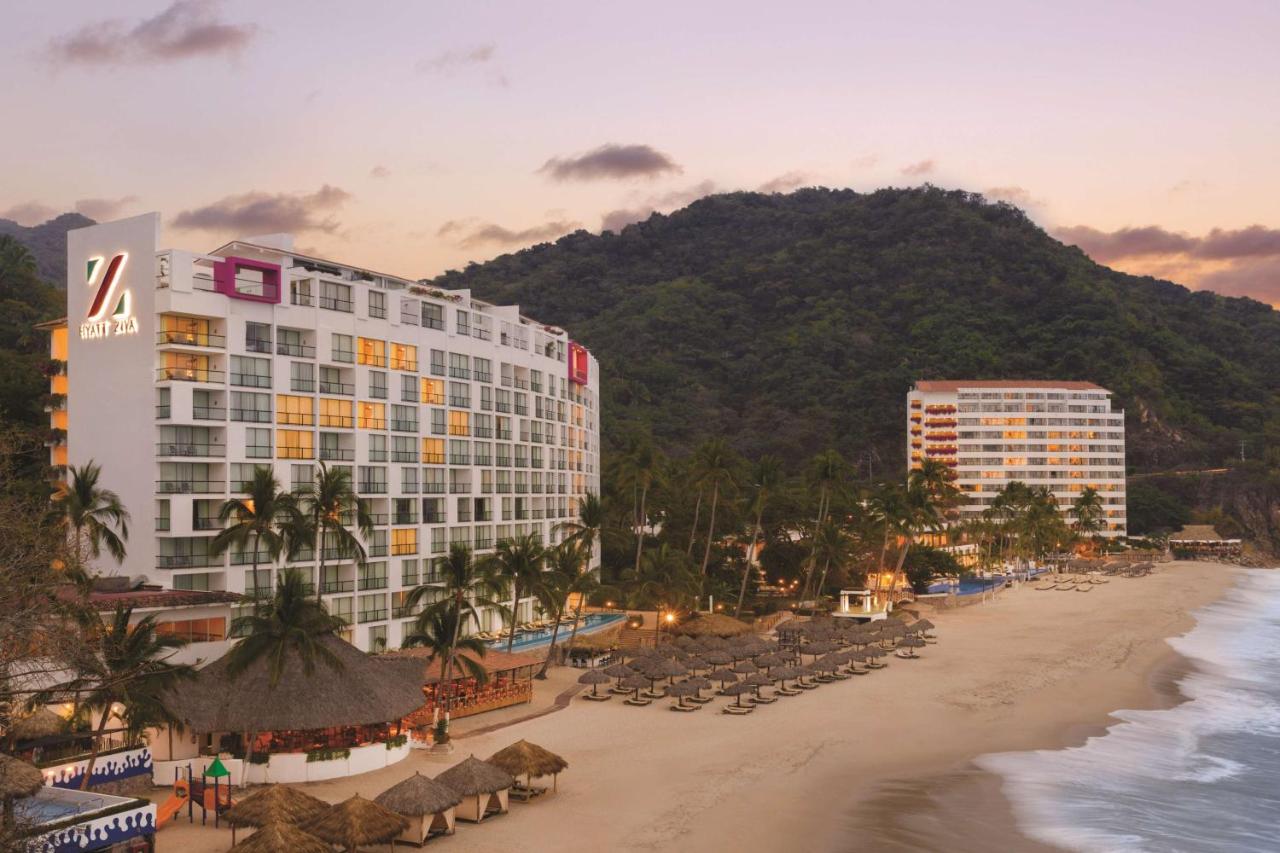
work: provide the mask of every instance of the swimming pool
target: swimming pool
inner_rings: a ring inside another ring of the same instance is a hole
[[[1004,575],[997,574],[984,579],[979,577],[960,579],[957,584],[947,582],[931,584],[928,593],[946,593],[954,590],[957,595],[970,595],[997,590],[1003,587],[1005,583],[1022,578],[1033,577],[1044,572],[1043,568],[1024,573]]]
[[[626,619],[626,613],[591,613],[583,616],[579,624],[578,635],[589,634],[618,624]],[[523,651],[550,644],[554,628],[546,628],[537,631],[518,634],[511,649]],[[567,640],[572,630],[572,625],[561,625],[557,643]],[[489,648],[505,650],[507,646],[506,638],[489,642]]]

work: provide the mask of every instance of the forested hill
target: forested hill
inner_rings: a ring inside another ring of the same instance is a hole
[[[64,213],[39,225],[27,227],[8,219],[0,219],[0,234],[14,237],[30,251],[36,262],[36,272],[40,278],[59,288],[64,288],[66,280],[66,235],[68,231],[95,224],[94,220],[77,213]]]
[[[482,299],[519,304],[530,316],[566,327],[601,359],[604,377],[606,441],[616,443],[632,428],[648,429],[667,451],[679,454],[713,433],[726,436],[748,456],[771,451],[794,463],[832,445],[852,459],[873,460],[878,474],[904,465],[905,392],[920,378],[1051,378],[1093,380],[1115,391],[1129,417],[1129,464],[1138,470],[1217,464],[1238,455],[1241,439],[1255,458],[1264,452],[1268,434],[1280,450],[1277,388],[1280,383],[1280,317],[1269,306],[1112,271],[1050,237],[1013,206],[988,203],[978,195],[927,188],[859,193],[847,190],[805,189],[786,195],[739,193],[707,197],[678,212],[597,236],[583,232],[438,277],[437,286],[472,289]]]

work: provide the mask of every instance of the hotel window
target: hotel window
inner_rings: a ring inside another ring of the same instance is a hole
[[[493,396],[493,388],[488,385],[480,385],[480,409],[487,411],[492,411],[494,407]]]
[[[388,575],[386,562],[381,561],[367,563],[359,567],[358,574],[358,584],[360,591],[386,589]]]
[[[401,585],[404,587],[413,587],[418,585],[419,581],[419,560],[415,559],[406,559],[401,561]],[[403,598],[404,592],[399,595]]]
[[[423,480],[422,489],[424,494],[442,494],[446,491],[445,482],[445,469],[441,468],[423,468],[422,473]]]
[[[291,489],[295,491],[311,486],[314,481],[314,469],[312,465],[308,464],[294,464],[290,466],[291,480]]]
[[[444,498],[424,498],[422,501],[422,523],[428,524],[445,523]]]
[[[444,464],[445,460],[445,443],[443,439],[433,438],[422,438],[422,462],[425,464]]]
[[[277,423],[287,425],[314,425],[314,403],[313,398],[280,394],[276,396],[277,416]]]
[[[178,590],[209,591],[209,573],[193,573],[195,574],[174,575],[172,578],[172,588]]]
[[[430,374],[443,377],[446,373],[445,362],[445,355],[444,351],[432,349],[430,352]]]
[[[401,470],[401,477],[402,483],[401,490],[403,494],[416,494],[418,491],[418,469],[415,467],[403,467]],[[416,450],[414,455],[416,459]]]
[[[461,411],[448,411],[448,418],[449,422],[448,429],[448,435],[465,436],[470,435],[469,422],[470,413]]]
[[[415,403],[419,401],[418,386],[418,377],[410,375],[403,375],[400,377],[401,383],[401,401],[406,402]]]
[[[425,404],[443,406],[445,403],[445,384],[442,380],[426,378],[421,378],[421,402]]]
[[[220,347],[224,345],[224,338],[219,335],[210,335],[210,324],[207,319],[166,315],[162,316],[162,333],[159,340],[169,343],[180,343],[203,346],[215,346]]]
[[[469,442],[465,440],[451,439],[449,442],[449,463],[452,465],[470,465],[470,453]]]
[[[392,436],[391,455],[391,462],[417,462],[417,440],[411,436]]]
[[[412,325],[416,326],[419,325],[419,301],[402,297],[400,299],[400,320],[402,324]]]
[[[464,354],[449,353],[449,376],[453,378],[462,379],[470,379],[470,358]]]
[[[230,384],[248,387],[271,388],[271,363],[269,359],[265,359],[232,355],[230,359]]]
[[[305,343],[303,332],[299,330],[280,328],[277,333],[276,353],[280,355],[307,358],[312,358],[315,354],[314,347],[310,346]]]
[[[470,334],[470,320],[468,311],[458,310],[456,313],[456,330],[457,334],[467,336]]]
[[[313,459],[313,432],[306,431],[281,429],[277,431],[278,457],[284,459]]]
[[[319,391],[323,394],[337,394],[354,395],[354,387],[348,383],[343,383],[340,369],[322,366],[319,370]]]
[[[434,554],[444,553],[446,549],[446,529],[441,527],[431,529],[431,552]]]
[[[313,304],[312,299],[311,279],[302,279],[290,281],[290,300],[291,304],[301,306],[310,306]]]
[[[356,342],[357,346],[357,364],[378,367],[386,367],[386,343],[381,340],[358,337]]]
[[[271,429],[247,428],[245,432],[246,438],[246,445],[245,454],[247,458],[271,458],[272,453],[271,440]]]
[[[488,465],[492,464],[492,457],[491,453],[492,443],[483,441],[478,441],[473,443],[474,451],[474,464],[479,465]]]
[[[409,555],[418,553],[417,528],[392,528],[391,555]]]
[[[388,459],[386,436],[379,434],[371,434],[368,439],[368,461],[373,462],[384,462]]]
[[[270,325],[252,322],[246,322],[246,340],[245,347],[249,352],[272,353],[272,334]]]
[[[391,362],[389,366],[393,369],[414,372],[418,370],[417,359],[417,346],[392,342],[390,346]]]
[[[379,466],[358,466],[358,491],[363,494],[387,494],[386,468]]]
[[[385,410],[385,404],[361,401],[359,405],[359,417],[358,424],[361,428],[372,429],[386,429]]]
[[[379,399],[387,399],[388,395],[387,384],[387,375],[381,371],[370,371],[369,376],[369,396]]]
[[[386,294],[377,290],[368,290],[368,315],[372,318],[385,319],[387,315],[386,306]]]
[[[269,423],[271,419],[271,403],[269,394],[233,391],[230,393],[231,403],[230,420],[235,421],[248,422]]]
[[[481,494],[492,494],[494,490],[493,479],[493,470],[486,468],[481,470]]]
[[[320,410],[319,425],[323,427],[350,428],[354,427],[354,420],[352,412],[352,402],[347,400],[320,398],[319,403]]]
[[[431,409],[431,433],[435,435],[441,435],[446,434],[446,412],[442,409]]]
[[[443,322],[444,310],[442,306],[424,301],[421,308],[421,325],[425,328],[439,330],[443,330],[444,326]]]
[[[354,359],[353,340],[352,336],[334,333],[331,340],[332,360],[336,362],[347,363],[353,363]]]
[[[314,365],[307,362],[290,362],[290,390],[299,393],[311,393],[315,392]]]
[[[321,281],[319,303],[321,308],[349,313],[353,313],[353,304],[351,298],[351,290],[350,286],[338,283],[326,281]]]
[[[155,531],[168,531],[170,528],[171,517],[170,516],[170,500],[156,500]]]
[[[478,381],[487,382],[492,382],[491,365],[491,360],[479,357],[472,357],[473,378]]]
[[[408,432],[417,432],[418,428],[417,415],[417,407],[392,404],[390,408],[391,412],[390,429],[395,431]]]

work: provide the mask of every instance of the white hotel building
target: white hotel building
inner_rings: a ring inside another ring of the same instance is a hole
[[[258,466],[270,466],[286,490],[311,482],[319,462],[346,467],[375,524],[364,566],[335,552],[326,553],[323,578],[312,552],[288,562],[319,587],[330,610],[349,621],[349,639],[362,649],[397,648],[412,615],[402,605],[407,591],[438,576],[433,564],[456,541],[483,553],[505,538],[534,532],[551,544],[561,539],[556,522],[574,517],[583,494],[599,490],[599,374],[597,361],[562,330],[523,317],[517,307],[484,304],[465,291],[442,291],[408,280],[297,254],[286,235],[231,242],[208,254],[159,248],[159,214],[149,214],[68,233],[68,325],[52,330],[52,355],[69,366],[52,380],[54,465],[100,463],[102,485],[117,492],[133,517],[124,568],[104,560],[101,571],[145,575],[169,589],[244,592],[252,586],[251,553],[209,554],[221,503],[240,492]],[[284,561],[263,561],[255,587],[269,591]],[[488,613],[481,629],[497,629],[497,613]],[[532,602],[523,601],[519,619],[529,619]]]
[[[1069,523],[1072,519],[1071,505],[1086,487],[1093,487],[1102,497],[1106,516],[1105,536],[1126,536],[1125,426],[1123,410],[1113,410],[1110,392],[1092,383],[1075,381],[1001,380],[918,381],[908,395],[908,466],[917,468],[924,459],[938,459],[958,473],[956,483],[967,498],[960,508],[961,518],[975,518],[991,505],[995,494],[1015,480],[1032,487],[1046,487],[1054,494]]]

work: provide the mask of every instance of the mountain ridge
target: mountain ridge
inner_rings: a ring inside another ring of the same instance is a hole
[[[65,289],[66,277],[66,235],[68,231],[96,224],[94,220],[79,213],[69,212],[59,215],[43,223],[33,226],[24,226],[10,219],[0,219],[0,234],[8,234],[23,243],[35,258],[39,276],[59,289]]]

